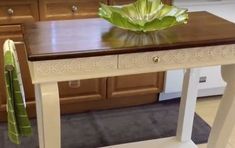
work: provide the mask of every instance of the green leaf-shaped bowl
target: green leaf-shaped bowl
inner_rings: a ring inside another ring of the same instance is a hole
[[[120,28],[129,30],[134,31],[147,32],[151,31],[162,30],[179,24],[183,24],[187,23],[188,18],[188,14],[187,9],[184,9],[178,8],[174,6],[170,6],[162,3],[161,0],[138,0],[135,2],[130,4],[119,6],[109,6],[101,3],[101,7],[99,9],[99,16],[105,19],[114,25]]]

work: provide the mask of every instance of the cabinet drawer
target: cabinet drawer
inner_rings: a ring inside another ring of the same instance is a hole
[[[132,3],[136,0],[110,0],[109,3],[111,5],[122,5]]]
[[[21,25],[0,25],[0,39],[2,42],[7,39],[12,38],[19,40],[23,40],[22,30]]]
[[[34,73],[33,77],[38,80],[45,80],[49,78],[50,80],[54,79],[49,77],[60,77],[61,82],[62,81],[66,81],[68,77],[66,76],[70,75],[71,77],[79,75],[79,79],[85,79],[90,78],[90,74],[96,74],[99,78],[101,73],[106,73],[112,71],[114,71],[118,69],[118,56],[116,55],[110,55],[106,56],[99,56],[80,58],[67,59],[43,61],[32,62],[32,66]]]
[[[100,2],[102,2],[106,3],[106,0],[43,0],[45,1],[42,0],[40,5],[41,20],[48,20],[65,19],[84,18],[93,17],[97,17],[98,13],[98,10],[100,6]]]
[[[120,5],[132,3],[136,1],[137,0],[110,0],[109,3],[109,4],[114,5]],[[172,4],[172,1],[174,0],[162,0],[163,3],[168,4]]]
[[[210,63],[209,63],[208,56],[208,55],[212,55],[214,53],[220,53],[213,47],[207,49],[201,48],[188,48],[177,50],[179,49],[173,50],[168,50],[156,51],[148,52],[136,53],[119,55],[119,57],[118,68],[122,70],[138,70],[140,73],[144,68],[146,73],[146,70],[150,72],[153,71],[165,71],[169,69],[180,67],[196,67],[201,64],[198,63],[205,63],[205,62],[209,65],[214,65]],[[222,57],[218,54],[214,54],[216,55],[213,55],[213,60],[217,55],[219,59],[220,58]]]
[[[0,24],[17,24],[21,23],[34,21],[38,20],[38,4],[36,0],[1,0],[0,3]]]
[[[176,62],[177,59],[174,59],[178,57],[173,57],[175,56],[173,55],[178,53],[173,51],[175,50],[171,50],[170,52],[159,51],[138,53],[128,54],[119,55],[118,68],[121,69],[130,69],[149,68],[158,68],[163,67],[170,64],[174,64],[174,60]]]

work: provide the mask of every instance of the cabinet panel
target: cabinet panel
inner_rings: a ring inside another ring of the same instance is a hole
[[[1,46],[4,40],[9,38],[13,38],[17,40],[22,40],[23,37],[22,34],[21,26],[19,25],[2,25],[4,26],[0,26],[0,41],[1,43],[0,48],[2,48],[2,46]]]
[[[39,19],[38,10],[38,4],[37,0],[1,0],[0,3],[0,24],[17,24],[25,22],[29,22],[36,21]]]
[[[108,98],[115,98],[133,96],[143,95],[152,94],[156,94],[162,91],[163,85],[163,81],[164,73],[160,72],[161,73],[156,73],[140,74],[136,75],[122,76],[110,78],[108,78]]]
[[[60,82],[59,85],[59,89],[61,101],[62,104],[73,103],[77,102],[86,101],[101,100],[106,98],[106,78],[101,78],[103,79],[93,79],[77,81],[64,82]]]
[[[121,5],[131,3],[137,0],[109,0],[109,4],[114,5]],[[172,4],[172,1],[174,0],[162,0],[163,3],[168,4]]]
[[[100,2],[107,3],[107,0],[41,0],[40,3],[40,19],[43,20],[50,20],[67,19],[84,18],[93,17],[97,17],[98,15],[98,10],[100,6]]]

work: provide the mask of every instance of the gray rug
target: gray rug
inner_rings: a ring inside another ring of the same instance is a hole
[[[165,137],[174,136],[176,132],[177,120],[179,104],[177,101],[161,103],[121,109],[117,109],[101,111],[97,111],[73,115],[62,116],[62,148],[92,148],[111,145],[116,144],[161,138]],[[19,146],[10,143],[7,136],[7,128],[5,123],[0,123],[0,148],[38,148],[38,143],[36,125],[36,121],[32,120],[34,135],[29,138],[22,138],[22,144]],[[194,126],[192,138],[194,142],[198,144],[207,142],[210,130],[209,125],[202,120],[197,114],[194,121]]]

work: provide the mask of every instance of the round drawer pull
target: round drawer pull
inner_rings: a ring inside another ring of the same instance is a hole
[[[74,13],[78,11],[78,6],[73,5],[72,8],[72,12]]]
[[[153,56],[153,61],[154,63],[158,63],[160,60],[161,59],[157,56],[155,56],[154,58]]]
[[[14,14],[14,10],[11,8],[10,8],[7,10],[8,14],[9,15],[13,15]]]

